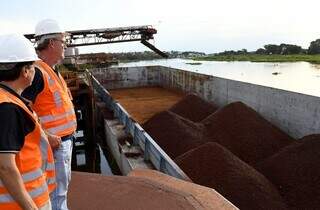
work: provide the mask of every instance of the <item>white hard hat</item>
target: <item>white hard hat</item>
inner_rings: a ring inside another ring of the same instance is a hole
[[[65,33],[65,32],[59,25],[57,21],[50,19],[46,19],[41,21],[36,25],[35,30],[35,37],[49,34],[52,34]]]
[[[40,60],[37,55],[33,45],[32,44],[29,40],[22,35],[16,34],[8,34],[4,35],[0,35],[0,63],[13,63],[24,62]]]

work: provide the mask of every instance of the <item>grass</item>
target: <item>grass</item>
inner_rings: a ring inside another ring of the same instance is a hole
[[[200,61],[241,61],[262,62],[296,62],[303,61],[307,62],[320,64],[320,55],[300,55],[302,54],[294,55],[264,55],[252,54],[249,54],[245,55],[217,55],[201,57],[194,57],[193,60]]]

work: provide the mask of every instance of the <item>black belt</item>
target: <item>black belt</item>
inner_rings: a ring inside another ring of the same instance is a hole
[[[71,134],[66,136],[61,137],[61,141],[64,141],[71,140],[71,139],[74,135],[75,134]]]

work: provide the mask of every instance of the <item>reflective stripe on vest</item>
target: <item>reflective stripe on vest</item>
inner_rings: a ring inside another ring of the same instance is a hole
[[[63,131],[63,130],[71,128],[77,125],[78,124],[74,121],[70,121],[66,123],[58,126],[47,129],[49,133],[55,135],[61,131]]]
[[[40,143],[40,147],[42,160],[42,164],[41,168],[44,173],[46,170],[47,161],[48,151],[48,147],[49,145],[46,139],[41,136]]]
[[[75,114],[74,109],[72,109],[67,112],[62,114],[56,115],[48,115],[39,117],[41,123],[46,123],[62,119],[62,118],[69,117],[67,116],[73,115]]]
[[[49,178],[47,179],[47,183],[48,185],[55,184],[56,183],[56,179],[53,177],[54,178]]]
[[[54,171],[55,169],[55,164],[53,163],[47,163],[46,167],[46,171]]]
[[[27,182],[35,180],[41,177],[43,174],[42,170],[38,169],[37,169],[33,171],[32,171],[22,174],[22,178],[23,182]],[[4,187],[3,183],[0,179],[0,186],[3,187]]]
[[[43,172],[47,172],[52,171],[50,172],[55,172],[55,166],[54,162],[48,162],[48,154],[49,144],[47,140],[43,137],[41,136],[40,144],[42,160],[43,160],[41,168]],[[48,177],[47,175],[46,179],[47,185],[53,185],[57,182],[56,181],[55,177]]]
[[[31,197],[32,198],[38,197],[39,196],[44,193],[48,190],[47,185],[46,183],[44,184],[39,187],[28,192],[28,193]],[[15,201],[10,194],[3,194],[1,195],[0,196],[0,204],[3,203],[15,202]]]
[[[48,75],[49,86],[50,85],[51,86],[55,84],[53,79]]]
[[[54,98],[54,100],[56,107],[61,107],[62,105],[62,98],[59,92],[57,91],[56,90],[53,94]]]

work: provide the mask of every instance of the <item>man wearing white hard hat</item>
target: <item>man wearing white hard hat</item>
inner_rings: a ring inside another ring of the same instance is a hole
[[[35,30],[35,36],[37,43],[36,49],[40,60],[35,63],[35,77],[31,86],[24,91],[22,95],[33,103],[32,107],[38,115],[42,126],[46,131],[51,146],[54,150],[55,165],[56,169],[57,185],[56,189],[49,184],[49,189],[54,191],[50,194],[53,210],[67,210],[67,193],[68,187],[71,177],[71,165],[72,149],[75,131],[77,126],[75,113],[70,92],[61,74],[55,69],[55,65],[59,63],[64,57],[64,51],[66,47],[66,34],[55,20],[47,19],[37,23]]]
[[[34,62],[39,59],[32,44],[22,35],[12,35],[0,35],[0,134],[0,209],[12,210],[23,209],[33,209],[50,210],[51,206],[49,197],[47,172],[54,175],[54,165],[52,152],[45,134],[42,130],[37,118],[32,111],[27,102],[21,96],[22,91],[27,87],[31,85],[35,73]],[[54,181],[54,177],[51,181]]]

